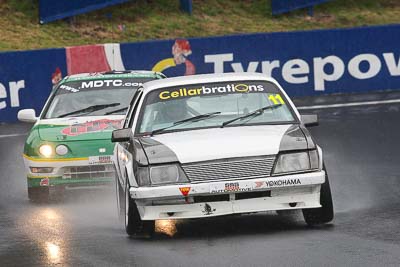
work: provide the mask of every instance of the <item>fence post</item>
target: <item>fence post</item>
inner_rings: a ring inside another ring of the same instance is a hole
[[[192,14],[192,0],[180,0],[180,6],[181,10],[182,10],[189,13],[191,16]]]

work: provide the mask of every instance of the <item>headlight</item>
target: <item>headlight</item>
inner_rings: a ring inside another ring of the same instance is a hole
[[[41,145],[39,149],[40,154],[45,157],[48,158],[52,156],[53,154],[53,150],[52,146],[45,144],[46,145]]]
[[[171,165],[166,165],[146,167],[138,167],[137,174],[138,180],[138,184],[142,186],[153,185],[171,184],[178,183],[182,183],[189,182],[184,173],[181,169],[178,164],[169,164]]]
[[[58,155],[62,156],[67,154],[68,152],[68,147],[64,145],[58,145],[55,150]]]
[[[281,154],[278,159],[273,173],[275,174],[286,173],[290,173],[294,172],[305,171],[313,169],[318,169],[319,164],[318,160],[318,154],[316,150],[311,150],[313,151],[309,151],[294,153]]]
[[[151,167],[150,170],[150,177],[152,184],[158,184],[171,183],[178,182],[179,178],[179,174],[178,169],[176,165],[166,165],[168,166],[163,166]]]

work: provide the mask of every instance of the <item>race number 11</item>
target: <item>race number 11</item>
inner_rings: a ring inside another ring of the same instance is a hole
[[[281,104],[285,104],[284,101],[280,95],[281,94],[277,94],[275,95],[271,95],[267,98],[270,98],[268,99],[272,101],[274,105]]]

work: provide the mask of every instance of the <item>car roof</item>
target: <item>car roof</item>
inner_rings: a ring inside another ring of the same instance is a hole
[[[82,73],[70,75],[65,77],[60,83],[71,82],[69,81],[86,80],[100,79],[109,78],[156,78],[154,79],[166,78],[166,77],[163,73],[151,71],[143,70],[128,70],[124,71],[110,71],[104,72],[86,73]]]
[[[143,85],[145,93],[161,88],[177,86],[182,85],[196,84],[218,82],[240,81],[251,80],[257,80],[268,81],[277,84],[274,78],[269,77],[264,74],[260,73],[252,73],[246,72],[244,73],[224,73],[204,74],[185,76],[176,77],[159,80],[149,81]]]

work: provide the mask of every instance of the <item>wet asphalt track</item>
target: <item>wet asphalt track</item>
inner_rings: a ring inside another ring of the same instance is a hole
[[[274,213],[225,217],[201,220],[189,220],[176,222],[158,222],[156,236],[151,240],[129,239],[117,220],[113,188],[85,193],[71,192],[63,202],[40,205],[31,203],[27,200],[23,164],[21,156],[24,139],[29,126],[21,124],[0,125],[0,266],[44,266],[48,265],[71,266],[284,266],[400,266],[400,104],[314,110],[320,115],[320,126],[311,130],[324,151],[326,163],[330,178],[336,211],[336,217],[333,224],[317,228],[307,228],[300,215],[295,213],[280,217]]]

